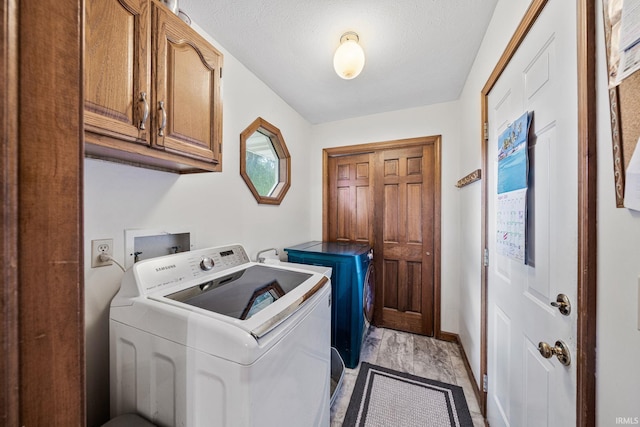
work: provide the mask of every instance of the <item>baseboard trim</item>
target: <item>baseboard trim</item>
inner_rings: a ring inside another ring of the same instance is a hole
[[[459,337],[457,334],[443,331],[441,331],[437,334],[436,338],[443,341],[452,342],[457,344],[460,345]]]
[[[474,375],[472,370],[467,356],[463,346],[462,345],[458,334],[442,331],[441,331],[436,338],[440,340],[451,342],[457,344],[460,351],[463,362],[478,402],[482,402],[483,394],[479,388],[478,383]],[[488,425],[486,419],[486,413],[483,412],[483,417],[485,417],[485,425],[489,426]]]

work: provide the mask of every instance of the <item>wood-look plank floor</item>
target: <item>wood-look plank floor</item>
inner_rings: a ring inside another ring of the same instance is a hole
[[[370,363],[423,377],[461,386],[464,391],[467,402],[475,427],[481,427],[485,425],[470,379],[464,365],[458,344],[438,340],[428,337],[382,328],[376,328],[372,326],[365,339],[361,353],[361,360]],[[331,427],[341,427],[359,370],[359,366],[354,369],[346,368],[341,388],[331,409]]]

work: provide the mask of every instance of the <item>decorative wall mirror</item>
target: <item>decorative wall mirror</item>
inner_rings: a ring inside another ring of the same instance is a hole
[[[263,119],[259,117],[240,134],[240,173],[258,203],[279,205],[283,199],[290,186],[290,156],[283,137],[279,129]]]

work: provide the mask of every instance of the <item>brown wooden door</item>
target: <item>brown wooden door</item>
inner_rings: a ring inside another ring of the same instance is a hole
[[[440,333],[438,320],[439,306],[437,299],[439,292],[439,191],[439,136],[331,149],[327,150],[326,170],[325,231],[322,238],[333,241],[367,242],[373,246],[376,274],[375,325],[432,336]]]
[[[329,178],[329,213],[328,224],[330,241],[347,241],[373,244],[373,193],[371,184],[372,172],[372,154],[362,154],[338,157],[330,157],[328,162]]]
[[[220,90],[222,55],[202,37],[184,23],[175,15],[159,4],[153,3],[153,26],[156,34],[154,64],[154,114],[156,118],[153,140],[154,146],[182,155],[219,164],[220,158],[222,131],[222,108]]]
[[[141,124],[145,112],[144,103],[150,101],[150,81],[149,70],[151,58],[150,53],[150,14],[148,0],[107,0],[103,1],[86,1],[85,6],[85,52],[84,61],[85,129],[96,134],[110,136],[127,141],[149,145],[149,119],[145,123],[143,130]]]
[[[433,144],[415,147],[385,150],[376,153],[376,179],[375,202],[376,206],[375,233],[378,242],[375,247],[375,261],[380,279],[376,303],[376,317],[380,326],[433,336],[434,268],[434,178],[435,152]]]

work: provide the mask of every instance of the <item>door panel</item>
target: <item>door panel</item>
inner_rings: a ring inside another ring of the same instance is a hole
[[[355,155],[329,158],[329,179],[330,183],[329,192],[329,241],[348,241],[373,244],[373,221],[372,186],[370,181],[371,169],[370,154]]]
[[[550,0],[489,95],[488,206],[488,245],[490,256],[488,272],[488,382],[487,419],[492,426],[558,426],[575,425],[576,364],[564,367],[554,355],[549,359],[542,358],[537,344],[543,340],[553,346],[558,339],[567,343],[572,354],[576,357],[576,312],[567,317],[550,305],[559,293],[567,294],[572,303],[576,304],[577,272],[577,82],[575,14],[570,1]],[[533,111],[528,153],[529,157],[529,184],[527,196],[527,238],[526,265],[498,254],[496,249],[497,187],[497,139],[510,123],[526,111]]]
[[[418,184],[407,184],[407,242],[421,244],[423,240],[422,229],[422,212],[421,205],[423,190],[422,183]]]
[[[407,265],[407,273],[409,286],[408,291],[407,300],[409,304],[406,310],[411,311],[418,312],[422,310],[421,304],[422,300],[422,271],[420,263],[410,262]]]
[[[527,340],[525,344],[526,348],[524,372],[525,389],[526,393],[524,398],[527,403],[524,407],[524,426],[529,427],[534,427],[548,425],[547,420],[549,409],[548,391],[551,383],[551,376],[553,372],[553,366],[551,361],[541,358],[537,348],[537,344]]]
[[[400,239],[399,231],[400,203],[400,191],[398,185],[389,184],[384,186],[384,229],[383,240],[385,243],[398,242]]]
[[[385,259],[383,262],[383,281],[385,294],[384,297],[384,307],[392,309],[398,309],[398,280],[399,262],[395,260],[389,260]]]
[[[495,334],[494,345],[492,349],[494,366],[512,367],[511,337],[512,321],[508,315],[497,306],[493,312],[494,317],[493,322]],[[493,392],[494,403],[499,416],[508,425],[511,419],[511,399],[510,401],[512,381],[510,377],[511,371],[508,369],[497,369],[492,380],[491,388]]]
[[[351,188],[349,187],[336,188],[337,194],[337,211],[335,240],[349,240],[351,220]]]
[[[422,243],[433,238],[433,178],[428,176],[430,169],[429,164],[434,162],[434,150],[432,145],[384,150],[377,153],[376,200],[381,199],[384,204],[382,215],[375,218],[382,238],[376,249],[376,259],[381,259],[382,277],[377,302],[381,326],[422,334],[433,335],[433,258],[432,253],[433,241],[428,244]]]
[[[355,195],[356,199],[355,203],[356,209],[355,208],[354,239],[356,241],[372,241],[369,237],[370,235],[371,222],[369,217],[371,210],[370,208],[371,190],[368,186],[357,186],[355,189]]]

